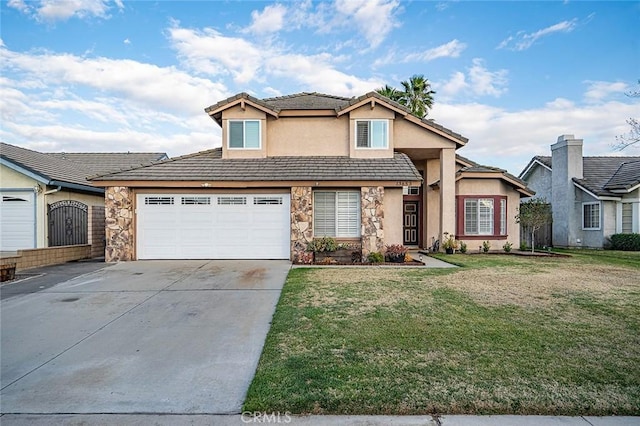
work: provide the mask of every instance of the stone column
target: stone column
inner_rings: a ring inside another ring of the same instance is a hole
[[[377,187],[361,187],[361,230],[362,252],[363,257],[366,258],[369,253],[374,252],[381,252],[384,247],[384,231],[383,227],[384,213],[384,187],[379,186]]]
[[[301,262],[300,256],[306,252],[307,244],[313,240],[313,210],[312,187],[291,187],[291,248],[290,259],[295,263]]]
[[[129,261],[134,260],[134,250],[133,245],[134,239],[132,190],[127,187],[107,187],[105,193],[105,210],[106,216],[105,223],[106,227],[105,232],[106,241],[105,258],[105,262]]]

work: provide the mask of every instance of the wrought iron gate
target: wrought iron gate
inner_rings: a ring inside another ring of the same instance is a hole
[[[69,245],[88,244],[88,206],[78,201],[68,200],[64,200],[48,205],[48,211],[49,233],[49,247]]]

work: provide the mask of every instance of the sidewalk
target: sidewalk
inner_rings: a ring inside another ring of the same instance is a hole
[[[110,425],[145,426],[151,424],[157,426],[180,426],[184,425],[207,426],[215,425],[226,426],[249,424],[285,424],[307,426],[422,426],[636,426],[640,425],[640,417],[609,416],[605,417],[579,416],[575,417],[563,416],[516,416],[510,415],[496,416],[446,415],[437,417],[429,416],[295,416],[275,413],[261,417],[252,417],[248,415],[209,415],[151,414],[104,414],[16,415],[10,414],[0,417],[0,422],[4,425],[26,425],[42,426],[54,424],[59,425]]]

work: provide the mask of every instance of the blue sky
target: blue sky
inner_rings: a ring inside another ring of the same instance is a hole
[[[388,84],[395,86],[415,73],[426,76],[437,93],[429,118],[469,138],[469,143],[459,153],[481,163],[502,167],[517,175],[533,155],[549,155],[549,147],[561,133],[584,139],[584,155],[612,155],[616,136],[628,132],[627,118],[640,116],[640,100],[624,94],[637,89],[640,76],[640,2],[545,1],[527,2],[357,0],[260,2],[212,1],[2,0],[0,4],[0,103],[2,115],[0,138],[5,142],[42,151],[162,151],[174,156],[220,146],[220,130],[202,109],[242,90],[261,98],[310,91],[354,97]],[[639,148],[628,148],[623,154],[640,155]]]

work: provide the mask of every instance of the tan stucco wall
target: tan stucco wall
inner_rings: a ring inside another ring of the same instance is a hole
[[[267,134],[266,130],[266,113],[246,104],[244,109],[239,105],[234,106],[222,112],[222,154],[223,158],[255,158],[266,157]],[[227,136],[228,128],[228,121],[231,119],[256,119],[261,120],[261,145],[260,149],[229,149]]]
[[[349,156],[349,120],[347,116],[337,117],[285,117],[277,119],[271,118],[267,120],[267,138],[268,142],[267,151],[267,156]]]
[[[440,162],[440,210],[441,226],[439,230],[439,237],[440,241],[444,241],[444,232],[455,233],[456,219],[456,207],[455,203],[456,199],[455,173],[456,173],[455,151],[453,148],[441,149]]]
[[[506,215],[507,223],[507,239],[492,240],[488,239],[461,240],[466,242],[470,250],[477,250],[484,240],[490,241],[491,245],[491,250],[502,250],[502,246],[508,241],[512,243],[513,249],[517,249],[520,244],[520,225],[516,222],[515,217],[518,213],[518,209],[520,202],[520,193],[499,179],[462,179],[457,182],[456,189],[456,194],[462,196],[467,195],[480,196],[484,195],[489,196],[507,196],[507,211]],[[494,206],[494,208],[499,208],[499,206]]]
[[[398,117],[394,127],[394,137],[395,143],[394,145],[396,149],[413,148],[455,148],[455,143],[412,122]]]
[[[427,247],[431,246],[433,241],[439,239],[440,221],[440,194],[439,189],[433,189],[428,185],[439,180],[440,174],[440,162],[438,158],[424,161],[422,167],[418,170],[424,170],[424,181],[425,179],[423,198],[423,203],[426,207],[425,212],[425,216],[423,219],[423,246]]]
[[[3,165],[0,165],[0,188],[23,189],[33,189],[37,182],[35,179],[28,177],[21,173],[15,171]]]
[[[385,244],[403,244],[403,201],[402,188],[386,187],[384,194],[384,226]]]

